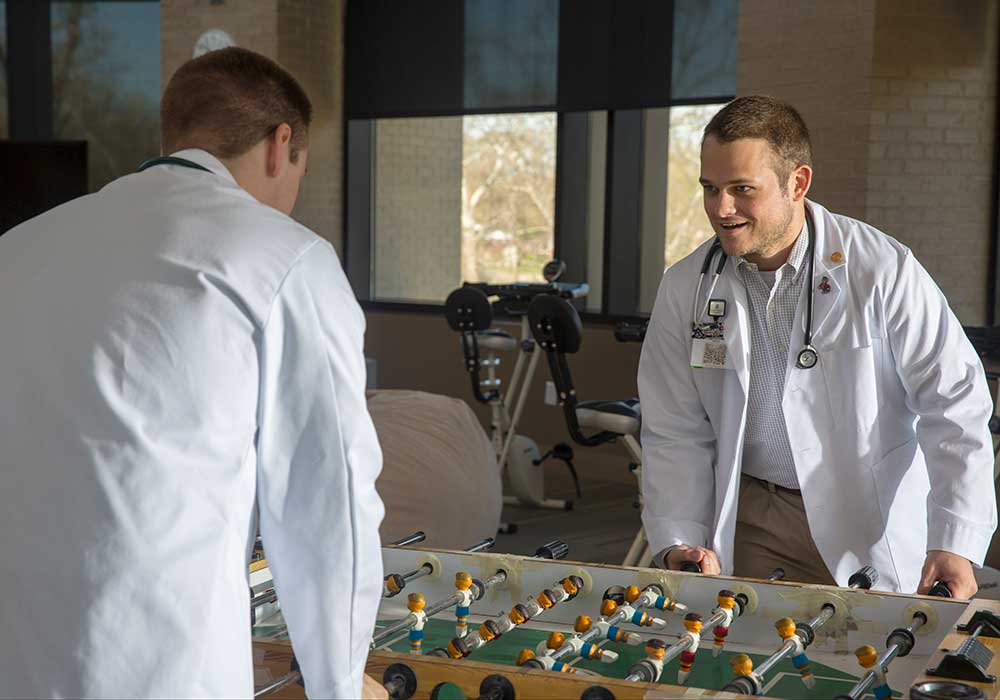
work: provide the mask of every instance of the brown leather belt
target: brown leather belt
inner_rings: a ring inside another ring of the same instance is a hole
[[[768,491],[773,494],[779,491],[789,493],[797,496],[801,496],[801,490],[788,488],[747,474],[744,475],[756,481],[767,488]]]

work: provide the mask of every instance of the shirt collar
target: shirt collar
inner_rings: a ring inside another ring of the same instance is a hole
[[[779,270],[786,266],[791,266],[793,274],[797,274],[801,268],[807,253],[809,236],[808,225],[805,221],[798,237],[789,254],[789,256],[785,264],[778,268]],[[738,269],[759,272],[757,265],[746,260],[742,256],[736,259],[736,265]]]
[[[215,156],[203,149],[191,148],[175,152],[169,155],[174,157],[188,160],[207,168],[214,173],[236,184],[235,178],[225,165]]]

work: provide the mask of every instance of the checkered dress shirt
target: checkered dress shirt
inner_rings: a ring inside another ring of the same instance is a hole
[[[749,311],[750,341],[750,372],[748,388],[748,405],[742,461],[742,473],[791,489],[799,489],[782,403],[791,331],[796,311],[807,278],[808,231],[804,227],[790,253],[788,261],[772,275],[759,272],[757,265],[740,258],[736,259],[737,271],[747,290]]]

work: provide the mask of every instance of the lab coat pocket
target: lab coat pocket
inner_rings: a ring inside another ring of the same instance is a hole
[[[869,346],[825,349],[820,353],[820,361],[835,430],[842,433],[856,434],[859,438],[873,430],[877,416],[879,401],[878,380],[882,341],[873,338]]]
[[[926,468],[918,454],[916,437],[890,450],[871,468],[880,512],[891,559],[900,585],[903,591],[915,590],[916,582],[913,578],[919,575],[919,568],[924,558],[927,541],[927,520],[913,517],[914,511],[920,512],[922,504],[926,502],[930,486]]]

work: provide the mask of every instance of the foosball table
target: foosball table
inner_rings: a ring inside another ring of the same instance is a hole
[[[385,685],[391,698],[484,698],[490,700],[581,698],[589,700],[686,697],[861,698],[1000,698],[996,652],[1000,645],[1000,602],[981,600],[966,601],[868,590],[878,573],[867,567],[854,575],[850,588],[582,563],[561,559],[565,546],[549,544],[532,557],[476,551],[444,551],[402,545],[382,548],[386,577],[367,672]],[[302,699],[304,692],[265,566],[250,576],[254,598],[254,660],[257,697]]]

